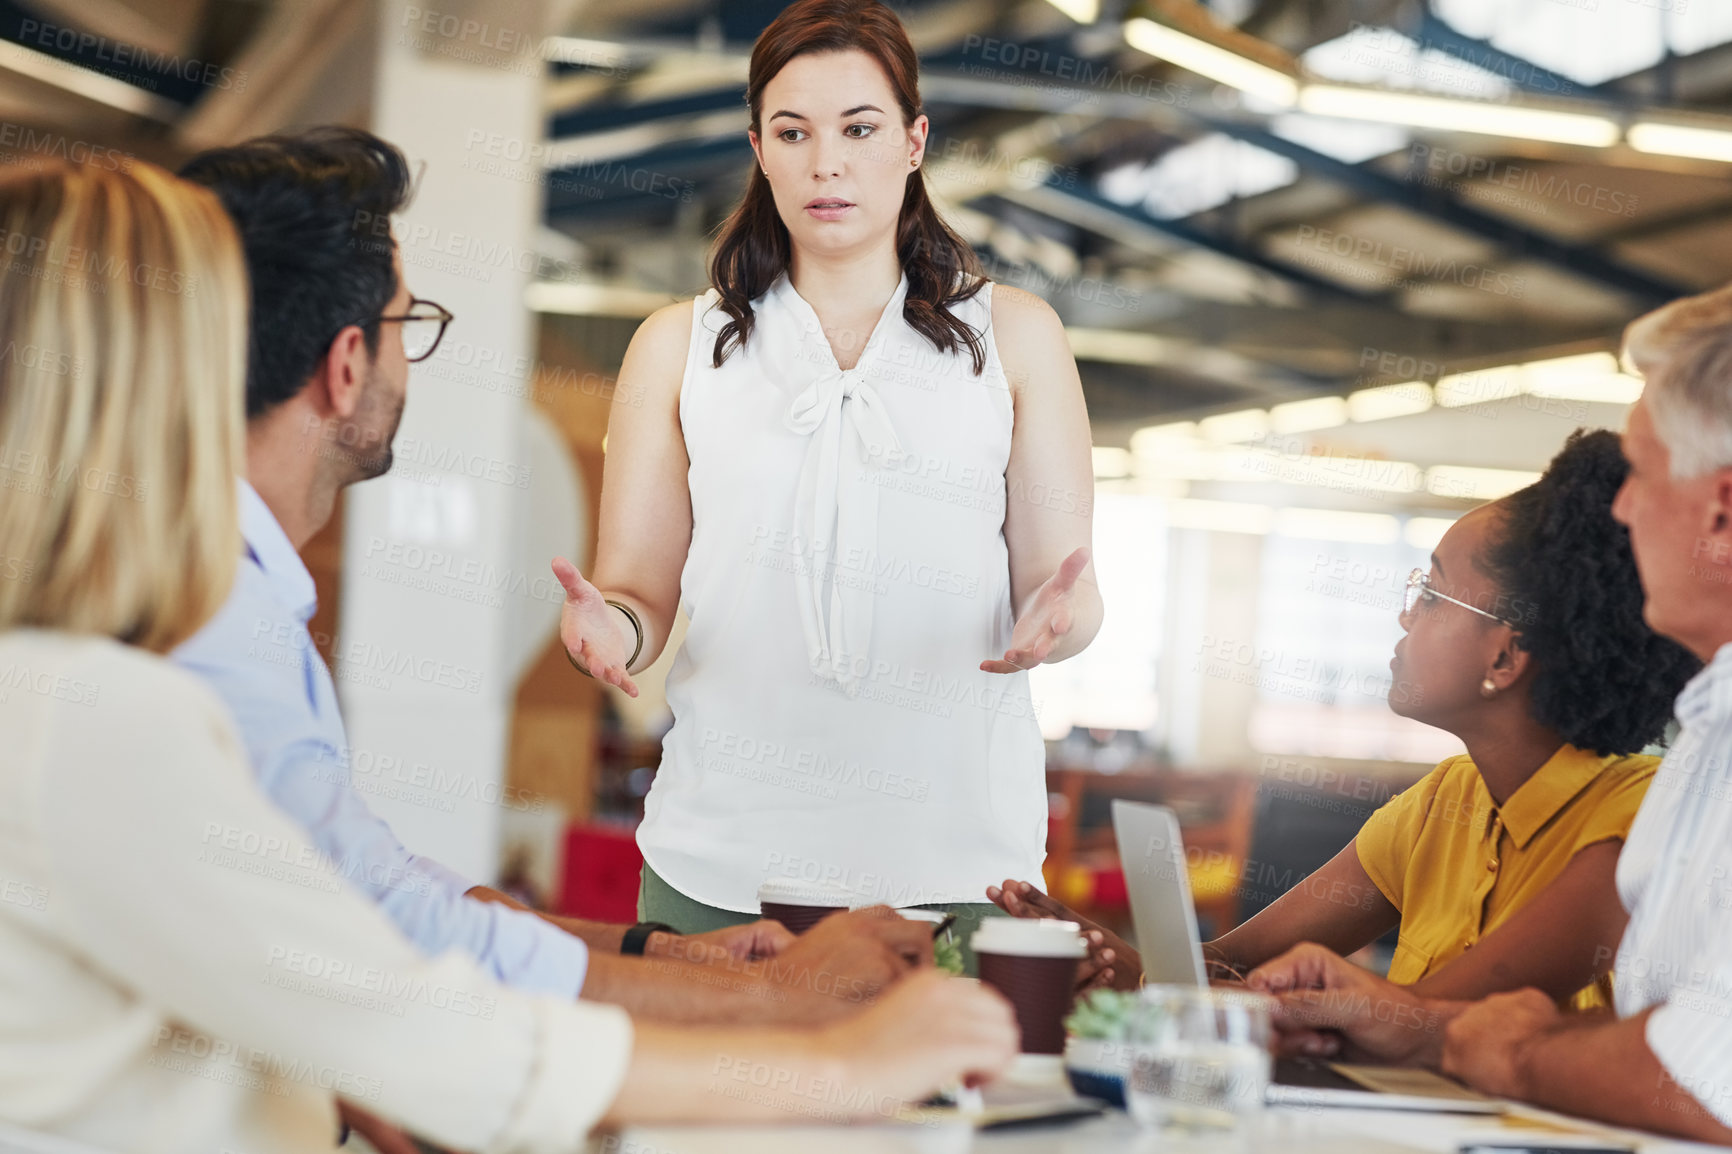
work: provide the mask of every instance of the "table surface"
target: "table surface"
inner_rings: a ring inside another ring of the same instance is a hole
[[[1525,1107],[1514,1106],[1503,1116],[1480,1116],[1363,1109],[1272,1107],[1242,1133],[1189,1139],[1143,1129],[1120,1110],[1086,1120],[977,1132],[967,1125],[733,1126],[641,1127],[596,1141],[591,1148],[604,1154],[1025,1154],[1453,1154],[1464,1141],[1544,1142],[1574,1133],[1577,1146],[1591,1136],[1638,1147],[1642,1154],[1679,1154],[1722,1149],[1596,1126]]]

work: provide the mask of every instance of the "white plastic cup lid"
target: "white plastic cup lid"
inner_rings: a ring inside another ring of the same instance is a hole
[[[924,922],[935,925],[943,923],[949,915],[942,911],[917,908],[901,908],[896,910],[897,914],[906,919]]]
[[[1026,919],[1010,917],[987,917],[969,940],[974,953],[1038,957],[1080,958],[1087,953],[1087,944],[1081,933],[1078,923],[1055,919]]]
[[[757,894],[760,905],[768,903],[841,909],[849,909],[853,904],[853,894],[844,888],[821,882],[810,882],[799,879],[769,879],[762,883]]]

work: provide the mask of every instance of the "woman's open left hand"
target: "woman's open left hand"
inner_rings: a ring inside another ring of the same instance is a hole
[[[556,556],[551,567],[567,595],[561,608],[560,637],[572,663],[593,677],[623,690],[632,697],[638,696],[638,690],[626,667],[629,651],[622,637],[617,616],[598,589],[587,580],[568,559]]]
[[[983,671],[1007,674],[1030,668],[1043,662],[1064,635],[1071,629],[1074,620],[1073,603],[1077,582],[1090,560],[1090,548],[1080,547],[1065,558],[1054,575],[1039,588],[1014,628],[1010,646],[1001,658],[982,661],[979,667]]]

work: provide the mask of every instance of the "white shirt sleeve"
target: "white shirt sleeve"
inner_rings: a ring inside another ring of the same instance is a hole
[[[1694,1097],[1724,1125],[1732,1127],[1732,918],[1721,917],[1715,947],[1692,959],[1685,972],[1663,975],[1669,988],[1664,1002],[1653,1011],[1644,1030],[1648,1045],[1672,1079]]]
[[[498,986],[458,952],[425,959],[374,906],[344,885],[331,864],[258,790],[221,704],[193,677],[161,663],[145,677],[118,677],[105,665],[100,709],[61,709],[38,756],[34,819],[54,896],[47,916],[67,946],[179,1022],[289,1062],[319,1063],[373,1088],[366,1106],[437,1142],[459,1148],[506,1151],[568,1150],[577,1147],[616,1094],[630,1057],[631,1019],[617,1009],[516,993]]]

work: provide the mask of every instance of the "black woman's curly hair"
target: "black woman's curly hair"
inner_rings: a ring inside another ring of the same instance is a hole
[[[1502,520],[1492,528],[1479,565],[1501,586],[1506,604],[1519,605],[1519,643],[1538,666],[1530,697],[1533,716],[1573,745],[1603,756],[1636,752],[1660,738],[1673,713],[1673,700],[1702,664],[1681,645],[1652,631],[1642,619],[1643,596],[1626,529],[1611,517],[1611,505],[1629,470],[1617,435],[1607,430],[1575,431],[1538,481],[1501,501]]]

